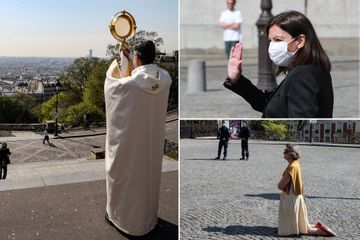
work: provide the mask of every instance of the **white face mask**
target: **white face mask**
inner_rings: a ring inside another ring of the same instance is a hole
[[[297,50],[294,52],[288,52],[287,47],[288,49],[288,44],[295,40],[296,38],[293,39],[293,40],[288,43],[286,41],[274,42],[270,42],[269,48],[268,51],[270,58],[273,62],[275,64],[278,66],[280,66],[287,67],[290,62],[293,58],[294,54],[298,51]]]

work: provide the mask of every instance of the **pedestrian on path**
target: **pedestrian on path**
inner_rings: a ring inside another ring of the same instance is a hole
[[[230,58],[228,64],[228,77],[224,83],[225,87],[243,97],[251,106],[255,110],[263,113],[262,118],[332,118],[334,98],[333,93],[332,81],[330,73],[331,69],[331,64],[327,55],[323,49],[312,25],[308,18],[300,12],[294,11],[290,11],[281,13],[273,17],[270,21],[266,29],[270,43],[268,51],[270,58],[274,64],[278,66],[278,74],[283,72],[287,75],[280,85],[270,92],[260,90],[242,75],[242,56],[243,46],[239,42],[231,51]]]
[[[249,156],[248,139],[249,138],[251,134],[250,135],[250,130],[248,126],[247,125],[246,121],[242,121],[241,124],[242,126],[240,130],[240,137],[241,141],[242,157],[241,156],[240,160],[248,160]]]
[[[9,157],[9,155],[12,155],[8,147],[7,149],[7,143],[3,142],[0,151],[0,179],[6,179],[7,175],[7,165],[11,163]]]
[[[304,189],[302,181],[301,169],[299,164],[300,154],[299,146],[294,146],[288,143],[283,153],[284,155],[284,159],[289,163],[283,174],[282,178],[278,184],[278,188],[282,191],[280,201],[278,219],[278,235],[283,236],[305,234],[310,235],[337,236],[331,230],[322,223],[318,222],[314,225],[308,224],[307,210],[304,199]]]
[[[44,136],[43,143],[44,145],[46,140],[50,146],[51,144],[49,141],[49,136],[47,128],[45,128],[44,132]]]
[[[153,63],[156,55],[155,44],[151,41],[140,41],[134,47],[134,52],[132,63],[135,68],[131,72],[132,67],[128,49],[121,50],[121,59],[120,66],[115,59],[107,71],[104,89],[106,106],[106,124],[107,128],[105,158],[107,197],[105,220],[121,232],[134,236],[142,236],[150,233],[157,227],[160,184],[165,133],[166,113],[170,86],[172,81],[168,72]]]
[[[226,160],[228,143],[230,137],[230,133],[228,127],[227,129],[225,121],[222,122],[222,126],[218,131],[217,138],[219,139],[218,150],[218,154],[216,158],[214,159],[216,160],[220,159],[222,149],[224,146],[223,159],[224,160]]]
[[[230,53],[231,48],[235,46],[239,41],[242,41],[241,26],[241,24],[243,20],[241,11],[235,9],[236,1],[237,0],[226,0],[227,6],[227,10],[223,11],[221,14],[219,22],[220,22],[220,27],[224,29],[223,38],[225,45],[225,50],[227,59],[229,59]]]

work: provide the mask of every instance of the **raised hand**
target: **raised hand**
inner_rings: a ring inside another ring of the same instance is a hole
[[[127,48],[123,48],[125,49],[120,49],[120,50],[124,55],[126,58],[130,60],[130,50]]]
[[[228,64],[228,76],[231,80],[231,81],[235,83],[236,82],[239,80],[242,73],[242,65],[241,67],[242,62],[242,58],[243,46],[241,42],[239,43],[237,43],[231,50],[229,59]]]

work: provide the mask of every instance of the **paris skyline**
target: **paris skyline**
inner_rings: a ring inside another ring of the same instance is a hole
[[[111,36],[108,25],[113,15],[121,10],[125,10],[131,13],[135,18],[137,22],[138,30],[155,31],[164,41],[164,45],[160,47],[161,50],[167,52],[178,49],[178,1],[155,0],[151,1],[141,0],[133,1],[129,0],[125,1],[111,0],[94,0],[90,1],[80,0],[76,1],[66,0],[59,1],[37,0],[15,0],[3,2],[0,11],[0,27],[2,30],[2,36],[0,39],[0,56],[20,56],[24,57],[28,56],[43,57],[79,57],[88,55],[89,49],[93,49],[93,56],[98,57],[106,57],[106,49],[107,45],[116,43],[116,40]]]

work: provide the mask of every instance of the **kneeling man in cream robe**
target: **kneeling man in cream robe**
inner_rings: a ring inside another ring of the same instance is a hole
[[[156,227],[158,216],[158,204],[165,133],[166,113],[171,79],[167,71],[153,64],[155,57],[155,44],[151,41],[143,41],[135,45],[133,63],[122,51],[120,67],[115,59],[107,71],[104,89],[106,105],[106,124],[107,128],[106,141],[106,154],[105,159],[107,195],[106,216],[108,222],[126,234],[137,236],[145,235]]]

